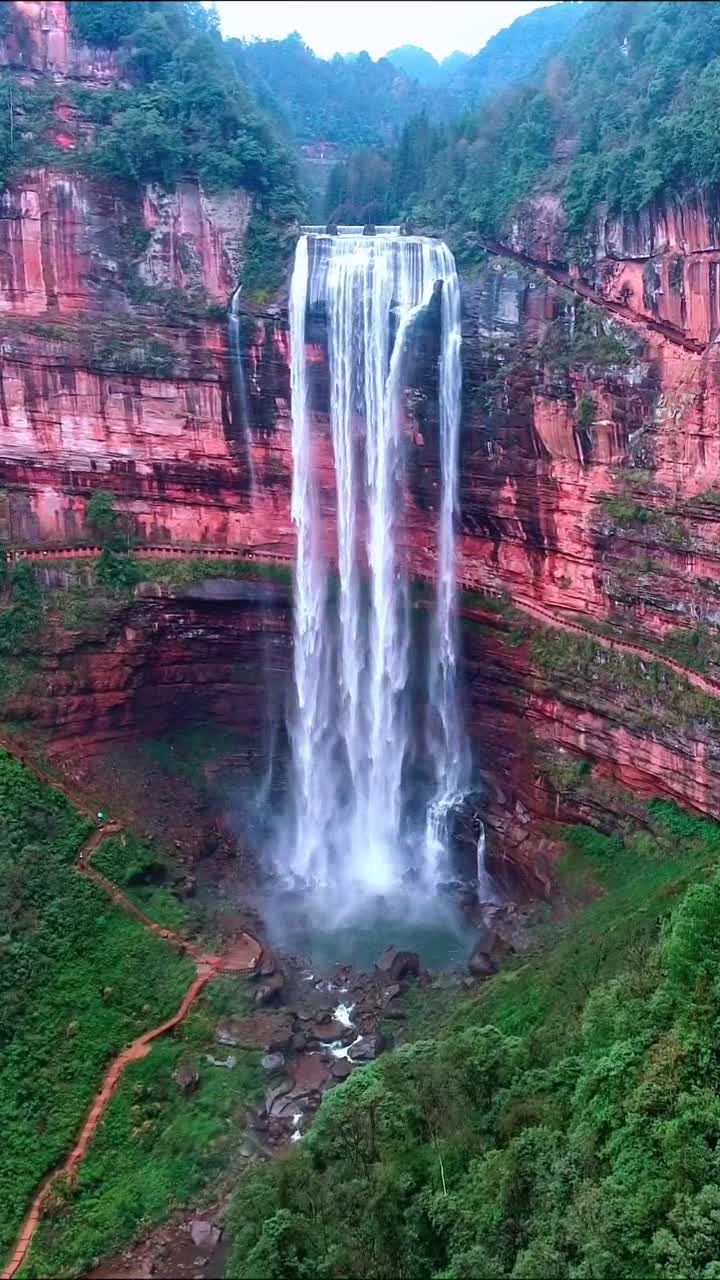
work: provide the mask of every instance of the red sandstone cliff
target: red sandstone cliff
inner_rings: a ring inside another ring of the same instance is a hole
[[[720,613],[720,368],[714,342],[719,318],[720,206],[708,195],[619,221],[597,216],[595,259],[582,272],[566,263],[565,215],[553,196],[527,208],[478,280],[464,289],[464,386],[459,554],[464,584],[553,608],[650,645],[703,631],[707,669],[720,673],[720,645],[714,648]],[[11,543],[60,544],[83,538],[85,503],[94,488],[112,489],[147,541],[267,548],[291,556],[288,340],[283,315],[244,317],[243,340],[255,489],[248,464],[246,430],[232,399],[225,321],[198,306],[199,295],[224,307],[241,276],[250,202],[243,192],[211,199],[189,181],[172,193],[115,189],[70,170],[25,174],[0,200],[0,536]],[[594,761],[594,778],[619,781],[643,796],[657,792],[718,816],[715,730],[693,706],[684,726],[644,716],[631,686],[604,702],[583,692],[583,682],[539,673],[527,649],[495,633],[469,652],[473,731],[499,787],[498,813],[517,813],[516,838],[529,812],[554,816],[553,789],[536,768],[536,748],[552,743]],[[412,570],[433,576],[437,461],[431,358],[420,367],[406,402],[411,487],[403,541]],[[63,4],[18,3],[27,36],[6,38],[0,56],[14,71],[101,82],[118,78],[114,59],[72,47]],[[321,338],[309,351],[328,542],[332,547],[332,456],[326,421],[326,366]],[[98,735],[108,708],[92,698],[104,686],[99,664],[87,666],[87,711],[77,737]],[[57,125],[71,151],[84,125],[59,104]],[[145,231],[143,252],[131,259],[128,245],[136,228]],[[120,645],[123,663],[133,670],[132,647]]]

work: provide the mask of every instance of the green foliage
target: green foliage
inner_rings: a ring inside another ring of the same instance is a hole
[[[653,200],[717,185],[720,175],[715,125],[720,101],[720,5],[713,0],[701,6],[689,0],[620,1],[612,4],[562,5],[527,16],[496,39],[530,32],[531,19],[545,24],[548,40],[523,53],[525,75],[505,71],[503,84],[524,79],[525,84],[492,99],[492,76],[476,80],[475,97],[489,96],[480,111],[437,126],[427,137],[423,153],[412,163],[410,181],[402,176],[408,131],[416,130],[417,122],[410,120],[393,159],[391,213],[451,233],[461,257],[476,257],[484,238],[505,235],[513,219],[521,218],[526,200],[539,190],[557,192],[569,217],[568,253],[579,261],[592,260],[593,248],[587,234],[593,210],[604,202],[612,213],[634,214]],[[473,96],[474,65],[491,54],[493,41],[455,77],[456,104],[466,107]],[[549,29],[553,13],[559,26],[555,34]],[[563,56],[547,62],[550,52]]]
[[[668,728],[685,729],[690,725],[720,725],[720,700],[706,695],[661,663],[652,662],[615,650],[608,650],[590,638],[558,633],[548,628],[537,627],[529,631],[530,653],[539,670],[556,687],[561,682],[567,695],[578,699],[583,706],[596,706],[600,711],[613,707],[615,716],[620,708],[630,724],[637,720],[644,728],[662,731]]]
[[[633,360],[636,345],[626,329],[622,329],[610,318],[597,308],[578,301],[567,309],[566,313],[549,325],[543,337],[539,350],[543,361],[552,368],[567,369],[581,365],[597,368],[627,367]]]
[[[583,394],[578,405],[577,416],[578,427],[584,431],[589,431],[595,420],[596,409],[594,400],[591,395]]]
[[[173,1013],[192,975],[192,965],[108,902],[104,894],[75,871],[72,864],[90,826],[58,792],[39,783],[17,762],[3,752],[0,756],[0,1073],[3,1083],[0,1100],[3,1142],[0,1154],[0,1249],[8,1249],[40,1180],[70,1148],[110,1058],[145,1029]]]
[[[80,86],[71,91],[77,105],[96,127],[92,140],[80,143],[72,162],[102,177],[135,183],[158,182],[170,189],[182,178],[196,177],[208,192],[242,188],[253,194],[266,215],[286,222],[296,216],[298,205],[295,166],[291,156],[257,106],[228,48],[219,35],[216,16],[200,3],[171,3],[161,0],[121,3],[82,0],[70,7],[73,27],[80,39],[114,49],[122,69],[131,82],[131,89],[87,89]]]
[[[719,1064],[715,1030],[720,998],[720,946],[714,926],[720,906],[718,874],[683,893],[686,881],[718,867],[720,826],[690,817],[666,804],[649,806],[648,829],[621,838],[577,827],[568,834],[574,849],[560,870],[567,889],[588,903],[578,918],[545,928],[543,942],[448,1013],[447,993],[415,993],[415,1001],[427,1001],[430,1035],[376,1061],[327,1095],[302,1149],[243,1182],[229,1216],[232,1246],[226,1274],[241,1278],[351,1275],[447,1278],[677,1276],[709,1280],[717,1245],[716,1147],[720,1121],[715,1085]]]
[[[70,0],[69,8],[71,27],[76,38],[91,45],[114,49],[136,29],[140,20],[145,17],[152,6],[144,0],[103,0],[102,4],[89,0]]]
[[[145,572],[141,564],[130,555],[122,555],[105,546],[98,560],[96,568],[96,578],[98,582],[119,594],[125,593],[146,577]]]
[[[92,494],[87,503],[86,510],[86,520],[91,530],[98,538],[103,546],[112,544],[117,540],[119,533],[120,516],[116,508],[115,494],[105,490],[97,490]]]
[[[182,932],[188,924],[190,914],[186,906],[171,890],[174,870],[168,858],[160,854],[145,841],[128,832],[105,840],[93,860],[93,866],[121,888],[127,895],[148,917],[164,927]]]
[[[613,496],[604,499],[602,504],[606,513],[621,526],[644,525],[652,522],[655,514],[650,508],[621,496]]]
[[[158,1041],[146,1059],[129,1067],[112,1101],[74,1184],[63,1188],[54,1210],[43,1220],[23,1274],[29,1277],[86,1274],[97,1257],[120,1249],[179,1207],[195,1204],[206,1186],[234,1164],[246,1109],[260,1094],[259,1052],[233,1050],[238,1063],[231,1071],[208,1064],[205,1055],[215,1051],[212,988],[171,1039]],[[172,1076],[180,1065],[196,1069],[200,1078],[196,1091],[180,1091]],[[241,1000],[242,980],[233,980],[233,1012]]]
[[[20,561],[13,569],[10,578],[10,589],[9,600],[0,606],[0,696],[8,696],[20,690],[33,673],[32,663],[28,656],[28,647],[37,636],[43,624],[43,607],[42,594],[32,565]],[[8,573],[5,567],[6,589]]]
[[[394,138],[400,125],[424,104],[426,95],[418,84],[384,59],[374,63],[365,52],[348,60],[337,55],[328,61],[316,56],[295,32],[282,40],[230,41],[229,45],[242,79],[249,84],[261,105],[278,123],[283,130],[301,143],[329,142],[345,147],[379,145]]]

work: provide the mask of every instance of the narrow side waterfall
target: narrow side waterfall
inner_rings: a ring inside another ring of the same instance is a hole
[[[232,297],[228,319],[228,340],[230,359],[230,372],[233,412],[240,424],[242,431],[250,480],[251,492],[254,499],[256,488],[256,479],[250,430],[250,415],[245,374],[242,359],[242,350],[240,330],[240,299],[242,288],[238,287]]]
[[[291,873],[307,886],[376,894],[389,892],[410,869],[425,885],[435,885],[446,871],[446,814],[467,781],[468,753],[457,691],[454,529],[458,486],[458,442],[461,392],[459,284],[452,255],[443,243],[418,237],[345,235],[301,237],[297,247],[290,302],[292,356],[293,458],[292,514],[297,530],[294,657],[296,708],[290,728],[294,793],[294,829],[289,858]],[[421,653],[412,653],[414,632],[406,558],[400,543],[408,492],[403,402],[408,345],[415,326],[440,293],[439,419],[440,491],[437,513],[437,588],[429,635]],[[320,315],[327,330],[330,432],[317,421],[310,406],[306,340],[308,323]],[[417,681],[410,677],[420,666],[427,716],[417,714]],[[337,514],[337,541],[330,535],[333,507]],[[334,504],[330,507],[328,485],[335,484]]]

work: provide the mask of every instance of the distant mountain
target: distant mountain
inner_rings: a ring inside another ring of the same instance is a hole
[[[296,33],[281,40],[228,41],[228,46],[240,74],[262,106],[291,140],[302,145],[325,141],[344,148],[385,145],[395,140],[403,124],[428,103],[428,90],[385,58],[374,62],[366,52],[324,60],[313,53]]]
[[[479,53],[460,64],[445,86],[452,110],[464,110],[530,77],[554,52],[564,46],[574,33],[575,26],[594,6],[591,0],[587,3],[577,0],[564,0],[564,2],[533,11],[516,19],[512,24],[492,37]]]
[[[451,76],[461,69],[465,64],[471,60],[472,55],[462,51],[456,50],[445,58],[441,64],[441,70],[446,77]]]
[[[432,54],[421,48],[413,45],[405,45],[388,52],[385,56],[387,60],[402,71],[409,77],[413,78],[421,84],[430,86],[438,84],[443,77],[443,69]]]

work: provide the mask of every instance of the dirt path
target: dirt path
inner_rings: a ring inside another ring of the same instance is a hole
[[[580,624],[560,617],[554,612],[535,602],[525,601],[513,596],[512,606],[534,619],[544,624],[569,633],[577,634],[608,650],[614,650],[638,657],[645,661],[664,666],[709,696],[720,700],[720,684],[710,679],[670,658],[636,644],[601,634]],[[472,607],[460,606],[463,616],[472,617],[476,614],[486,619],[489,615],[480,608],[474,611]]]
[[[250,934],[242,933],[225,956],[206,955],[198,945],[149,919],[114,883],[91,866],[92,857],[107,837],[122,832],[122,827],[116,823],[109,823],[91,834],[78,852],[76,869],[110,897],[115,904],[153,933],[181,949],[193,959],[197,972],[175,1013],[166,1021],[144,1033],[117,1055],[110,1065],[83,1124],[75,1144],[65,1161],[46,1178],[37,1193],[23,1223],[15,1248],[0,1280],[12,1280],[25,1260],[55,1181],[76,1172],[86,1153],[114,1092],[127,1066],[146,1057],[153,1041],[173,1030],[184,1020],[207,983],[219,974],[255,972],[262,954],[262,946]],[[24,761],[42,781],[62,791],[63,787]],[[2,739],[0,746],[12,752],[12,745]]]

